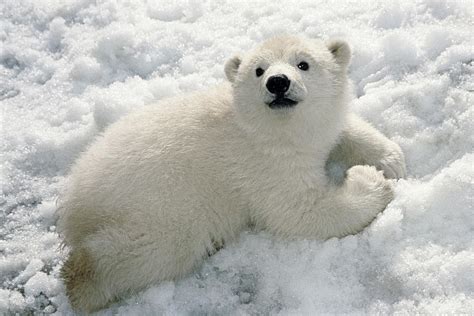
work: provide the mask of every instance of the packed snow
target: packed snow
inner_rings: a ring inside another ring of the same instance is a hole
[[[227,245],[192,274],[180,281],[159,284],[101,311],[102,315],[192,315],[319,314],[332,313],[357,314],[474,313],[473,132],[474,77],[473,6],[471,1],[407,0],[381,2],[371,1],[296,1],[277,4],[273,1],[180,1],[2,0],[0,4],[1,183],[0,218],[0,314],[29,313],[73,314],[58,273],[68,251],[60,248],[60,238],[56,232],[56,200],[72,163],[91,141],[106,127],[133,109],[152,104],[163,98],[212,86],[224,80],[223,64],[232,54],[246,51],[266,38],[283,33],[301,34],[311,37],[347,39],[354,51],[350,71],[355,98],[350,107],[403,147],[406,156],[409,177],[396,183],[396,198],[367,229],[354,236],[324,241],[312,240],[280,240],[263,232],[244,231],[237,242]]]

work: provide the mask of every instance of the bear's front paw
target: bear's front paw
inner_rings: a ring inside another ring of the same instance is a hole
[[[384,178],[382,171],[377,171],[375,167],[371,166],[363,166],[359,165],[351,168],[347,171],[346,188],[349,192],[350,195],[361,201],[363,209],[371,209],[376,213],[382,211],[394,197],[392,184],[388,180]]]
[[[385,177],[391,179],[398,179],[406,177],[406,171],[405,160],[404,155],[401,149],[397,144],[393,143],[393,145],[387,150],[387,154],[378,162],[375,165],[378,169],[383,171]]]

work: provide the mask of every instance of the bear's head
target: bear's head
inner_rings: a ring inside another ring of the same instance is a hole
[[[255,130],[282,128],[282,125],[302,125],[306,122],[310,124],[330,124],[333,119],[337,121],[337,115],[344,112],[347,94],[347,68],[349,64],[351,52],[347,43],[341,40],[334,40],[326,43],[320,40],[291,36],[282,36],[268,40],[249,53],[231,58],[225,65],[225,72],[228,79],[232,84],[236,111],[245,127]]]

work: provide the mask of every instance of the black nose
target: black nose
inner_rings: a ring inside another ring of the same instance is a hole
[[[290,81],[286,75],[282,74],[280,75],[275,75],[268,78],[266,85],[267,88],[270,93],[279,95],[283,94],[288,90],[290,85]]]

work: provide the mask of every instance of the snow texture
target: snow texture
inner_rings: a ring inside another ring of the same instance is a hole
[[[157,285],[101,311],[102,315],[192,315],[321,314],[326,313],[363,314],[409,314],[474,313],[473,128],[473,6],[471,1],[405,0],[385,2],[365,1],[296,1],[278,5],[273,1],[180,1],[2,0],[0,4],[1,195],[0,202],[0,314],[29,313],[72,314],[58,272],[67,252],[60,249],[60,240],[55,228],[55,202],[71,165],[85,147],[107,126],[133,109],[151,104],[166,97],[211,86],[224,80],[223,63],[235,53],[245,51],[265,39],[284,32],[324,38],[341,37],[349,41],[353,49],[353,60],[350,71],[356,97],[350,107],[402,146],[406,155],[409,177],[396,183],[396,199],[359,235],[325,241],[309,240],[284,241],[260,232],[243,232],[239,240],[210,257],[195,273],[180,281]]]

